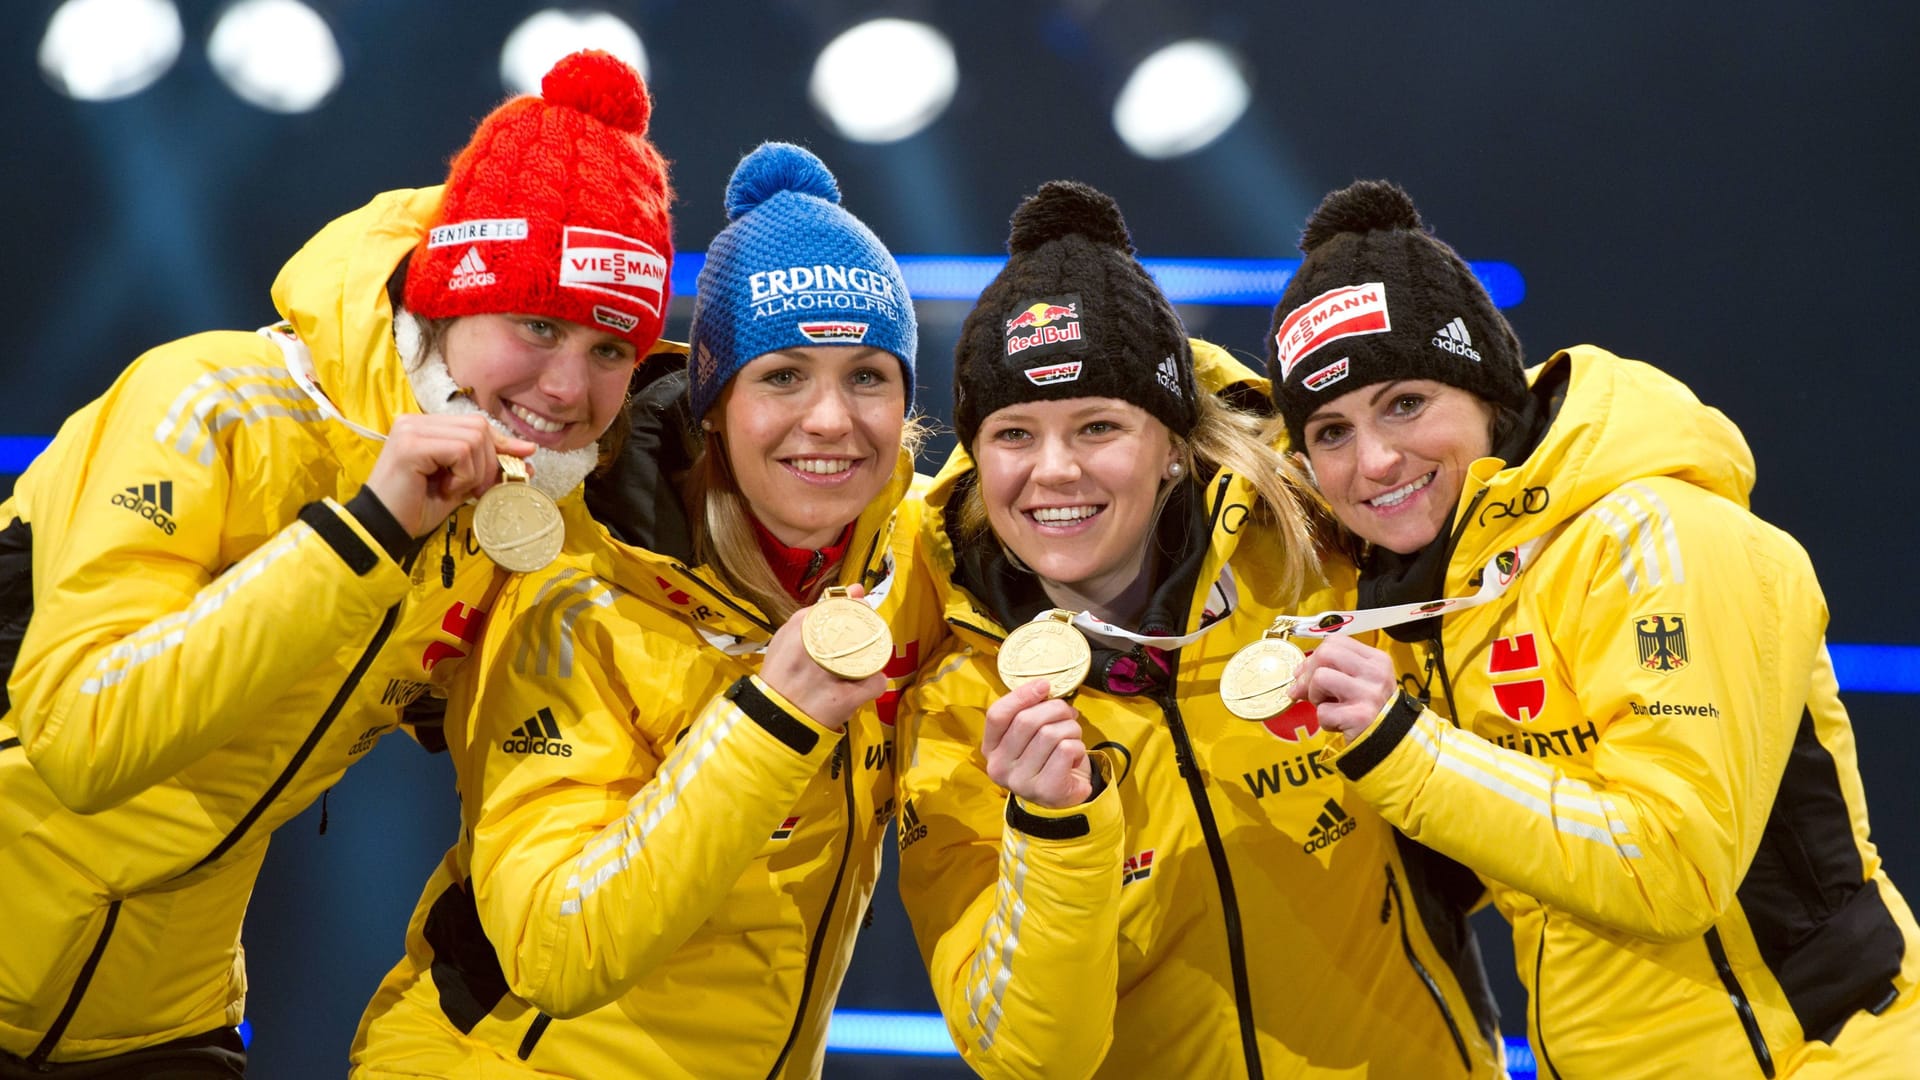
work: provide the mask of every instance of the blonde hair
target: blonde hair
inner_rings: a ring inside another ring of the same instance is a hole
[[[775,627],[787,621],[804,604],[789,594],[766,559],[753,528],[751,506],[739,488],[728,463],[725,447],[717,433],[706,433],[694,457],[683,485],[683,496],[696,562],[711,564],[731,591],[757,606]],[[900,446],[910,455],[916,455],[933,430],[924,414],[909,414],[903,423]],[[816,590],[834,579],[835,565],[822,568]]]
[[[1298,598],[1318,576],[1319,541],[1333,525],[1310,490],[1300,466],[1274,448],[1270,435],[1272,422],[1233,406],[1213,394],[1200,394],[1195,426],[1188,436],[1171,435],[1179,462],[1196,482],[1225,470],[1244,478],[1253,489],[1252,522],[1276,529],[1281,547],[1281,563],[1276,569],[1279,582],[1287,594]],[[977,474],[974,482],[966,486],[958,512],[959,539],[964,543],[980,542],[992,532]],[[1155,522],[1176,485],[1161,484],[1154,518]]]

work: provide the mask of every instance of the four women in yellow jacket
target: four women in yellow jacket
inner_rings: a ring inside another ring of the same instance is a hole
[[[1439,616],[1392,628],[1425,656],[1403,672],[1383,653],[1334,636],[1303,665],[1294,689],[1338,738],[1329,756],[1356,796],[1409,835],[1479,871],[1513,930],[1518,975],[1531,996],[1526,1021],[1542,1077],[1910,1077],[1920,1059],[1920,1010],[1914,1007],[1920,932],[1871,843],[1851,730],[1823,641],[1828,611],[1804,550],[1747,509],[1755,464],[1736,427],[1659,370],[1587,345],[1561,351],[1527,373],[1515,335],[1456,254],[1428,233],[1402,190],[1371,180],[1328,195],[1303,233],[1304,263],[1275,311],[1270,369],[1293,444],[1304,452],[1327,503],[1357,541],[1360,609],[1438,602]]]
[[[1495,1076],[1499,1051],[1477,967],[1454,919],[1437,939],[1425,919],[1442,905],[1384,822],[1316,758],[1327,738],[1309,722],[1239,720],[1220,701],[1221,672],[1231,656],[1299,602],[1315,558],[1297,472],[1263,442],[1261,418],[1234,406],[1264,402],[1265,383],[1214,346],[1189,342],[1173,310],[1133,256],[1127,229],[1113,200],[1083,184],[1049,182],[1014,214],[1008,263],[966,319],[955,361],[956,424],[961,444],[931,489],[920,540],[954,635],[927,663],[901,714],[900,887],[951,1036],[981,1076]]]
[[[730,223],[713,242],[699,280],[688,364],[649,359],[639,375],[633,432],[612,471],[589,482],[586,505],[568,504],[566,549],[550,569],[518,578],[503,591],[475,658],[451,695],[447,730],[462,799],[463,833],[425,890],[407,934],[407,952],[369,1006],[353,1049],[354,1076],[809,1077],[821,1072],[829,1016],[876,879],[894,794],[891,729],[898,692],[940,625],[936,612],[893,575],[895,510],[911,484],[916,315],[894,259],[868,229],[839,206],[836,181],[815,156],[793,145],[766,144],[740,162],[726,193]],[[864,678],[835,675],[814,661],[802,636],[823,613],[822,589],[845,587],[829,604],[873,603],[893,631],[892,661]]]
[[[519,97],[483,120],[442,188],[391,192],[327,226],[285,265],[271,293],[284,322],[257,333],[208,332],[145,353],[100,397],[70,418],[0,511],[6,576],[32,595],[7,615],[13,633],[27,623],[11,668],[11,708],[0,729],[0,1011],[0,1075],[83,1070],[87,1076],[239,1076],[245,1057],[235,1033],[246,994],[239,928],[271,832],[331,785],[473,648],[496,570],[474,547],[467,500],[491,488],[507,460],[531,457],[534,483],[563,496],[598,459],[597,441],[617,416],[635,359],[650,350],[662,324],[670,243],[665,165],[644,137],[650,102],[633,70],[603,54],[577,54],[554,68],[540,97]],[[623,275],[592,260],[621,260]]]

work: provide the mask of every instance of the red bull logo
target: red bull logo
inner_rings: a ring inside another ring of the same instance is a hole
[[[1044,346],[1069,346],[1082,340],[1082,330],[1078,313],[1079,298],[1074,296],[1043,299],[1030,303],[1006,321],[1006,356],[1014,356]]]
[[[1076,318],[1076,304],[1061,305],[1042,302],[1033,304],[1012,319],[1008,320],[1006,325],[1009,332],[1026,327],[1046,326],[1055,321],[1066,318]]]

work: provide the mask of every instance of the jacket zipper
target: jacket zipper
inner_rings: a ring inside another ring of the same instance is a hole
[[[1263,1080],[1263,1071],[1257,1038],[1240,916],[1227,857],[1184,724],[1173,695],[1170,681],[1165,699],[1159,702],[1168,724],[1180,773],[1185,780],[1201,826],[1219,888],[1242,1044],[1249,1080]],[[1173,665],[1177,670],[1176,655]]]
[[[190,874],[204,867],[224,854],[238,842],[285,788],[336,718],[389,636],[397,620],[401,604],[397,603],[388,609],[372,640],[313,729],[282,772],[230,832],[205,856],[186,872]],[[107,921],[59,1017],[27,1062],[38,1067],[51,1053],[77,1009],[114,927],[122,901],[111,902]],[[410,572],[414,558],[410,556],[403,568]]]
[[[47,1066],[46,1062],[70,1023],[90,983],[116,924],[122,901],[117,899],[109,904],[104,924],[96,941],[81,969],[65,1004],[43,1039],[24,1062],[39,1071],[51,1071],[52,1066]]]
[[[1390,911],[1398,915],[1399,933],[1403,953],[1438,1008],[1461,1059],[1463,1067],[1471,1074],[1472,1063],[1469,1051],[1457,1022],[1439,986],[1416,953],[1407,930],[1405,906],[1399,891],[1397,878],[1392,865],[1386,865],[1386,895],[1383,902],[1382,922],[1386,921]]]
[[[699,585],[718,603],[737,613],[759,628],[771,634],[776,629],[761,616],[755,614],[731,599],[722,591],[687,567],[676,561],[671,564],[673,569]]]
[[[832,773],[842,779],[847,821],[845,840],[836,875],[811,944],[793,1024],[788,1037],[768,1074],[768,1080],[774,1080],[782,1070],[805,1022],[812,988],[827,933],[834,920],[834,913],[856,837],[857,815],[850,746],[853,735],[849,732],[837,745],[831,757]]]
[[[529,1059],[535,1047],[553,1020],[552,1016],[542,1011],[538,1013],[519,1045],[517,1053],[520,1060],[525,1061]]]
[[[1709,927],[1704,936],[1704,941],[1715,968],[1728,994],[1764,1076],[1771,1080],[1776,1074],[1773,1060],[1749,1001],[1729,962],[1716,927]]]
[[[223,855],[242,839],[254,823],[277,799],[329,729],[356,689],[376,656],[384,646],[397,621],[402,602],[390,606],[369,644],[344,681],[313,729],[282,771],[234,827],[211,851],[188,870],[188,874],[198,871]],[[409,571],[414,560],[411,556],[406,567]]]
[[[1544,907],[1541,911],[1542,920],[1536,954],[1535,972],[1532,995],[1534,1042],[1539,1064],[1544,1065],[1549,1076],[1554,1080],[1561,1080],[1560,1075],[1552,1062],[1545,1043],[1541,1003],[1543,979],[1544,945],[1546,938],[1546,924],[1547,914]]]

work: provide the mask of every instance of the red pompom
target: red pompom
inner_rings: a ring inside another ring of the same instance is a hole
[[[562,58],[542,79],[542,95],[547,102],[581,111],[615,128],[639,135],[644,134],[650,114],[651,102],[638,73],[623,61],[601,50],[582,50]]]

